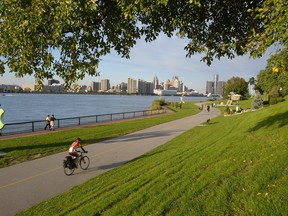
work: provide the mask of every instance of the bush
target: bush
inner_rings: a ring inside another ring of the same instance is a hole
[[[271,97],[269,97],[269,105],[273,105],[277,104],[278,100],[277,102],[277,98]]]
[[[153,101],[151,106],[150,107],[151,110],[157,110],[161,109],[161,107],[166,105],[167,104],[164,98],[161,98],[157,99]]]
[[[160,97],[158,100],[160,104],[160,106],[164,106],[167,105],[167,101],[166,103],[165,98]]]
[[[255,96],[253,101],[252,102],[252,109],[258,109],[263,107],[263,100],[259,91],[256,91],[256,96]]]
[[[277,104],[278,100],[276,99],[278,98],[280,94],[279,95],[278,87],[276,86],[274,86],[271,91],[270,91],[268,96],[269,100],[269,104],[272,105]]]

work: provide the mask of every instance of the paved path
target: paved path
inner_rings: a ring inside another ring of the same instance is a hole
[[[89,151],[88,155],[90,158],[90,167],[85,171],[77,169],[72,176],[66,176],[63,171],[62,163],[63,159],[67,154],[67,152],[60,153],[43,158],[0,169],[0,210],[2,216],[8,216],[13,215],[19,212],[56,195],[60,194],[90,179],[131,160],[160,145],[164,144],[178,135],[210,119],[219,115],[220,111],[213,107],[209,113],[204,111],[196,115],[182,119],[162,124],[120,137],[89,145],[84,148]]]

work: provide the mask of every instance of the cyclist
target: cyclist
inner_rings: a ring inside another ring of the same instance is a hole
[[[74,161],[76,161],[76,159],[77,159],[79,155],[77,151],[78,148],[80,148],[84,151],[82,152],[88,153],[82,146],[80,142],[81,142],[81,139],[80,138],[76,138],[76,139],[71,145],[69,149],[69,154],[73,156],[74,156]]]

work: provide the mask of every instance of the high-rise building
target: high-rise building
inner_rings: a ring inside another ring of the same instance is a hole
[[[144,80],[140,80],[139,78],[138,83],[138,94],[140,95],[142,94],[149,95],[153,94],[154,84],[151,82],[147,82]]]
[[[224,86],[225,82],[223,81],[217,81],[216,85],[215,94],[223,96],[224,90]]]
[[[152,83],[153,83],[153,88],[155,89],[159,89],[160,86],[159,85],[158,77],[155,75]]]
[[[131,79],[133,78],[128,78],[127,90],[128,94],[136,94],[137,84],[137,80]]]
[[[101,87],[100,85],[101,91],[108,91],[110,88],[110,81],[107,79],[103,79],[105,80],[101,80]]]
[[[214,75],[214,80],[212,81],[207,81],[206,86],[206,94],[210,94],[223,96],[224,86],[225,82],[223,81],[219,81],[219,75],[217,74]]]
[[[138,93],[139,95],[144,94],[146,94],[146,82],[147,81],[138,79]]]
[[[122,92],[126,92],[127,90],[127,83],[122,82],[120,85],[120,89]]]
[[[214,83],[213,81],[207,81],[206,86],[206,94],[214,94],[214,89],[213,91]]]
[[[153,94],[154,86],[155,85],[151,82],[146,82],[146,94],[151,95]]]
[[[100,90],[100,82],[92,82],[91,85],[91,90],[94,92],[96,92]]]

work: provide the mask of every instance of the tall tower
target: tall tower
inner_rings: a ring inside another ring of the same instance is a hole
[[[159,83],[158,78],[155,74],[152,84],[153,82],[153,88],[155,89],[159,89]]]
[[[217,94],[217,84],[219,79],[219,75],[218,74],[214,74],[214,81],[213,79],[214,83],[213,90],[212,94]]]
[[[110,81],[107,79],[103,79],[105,80],[101,80],[101,86],[100,87],[102,91],[106,91],[110,89]]]
[[[136,94],[136,92],[137,80],[131,79],[133,78],[128,78],[127,90],[128,94]]]

